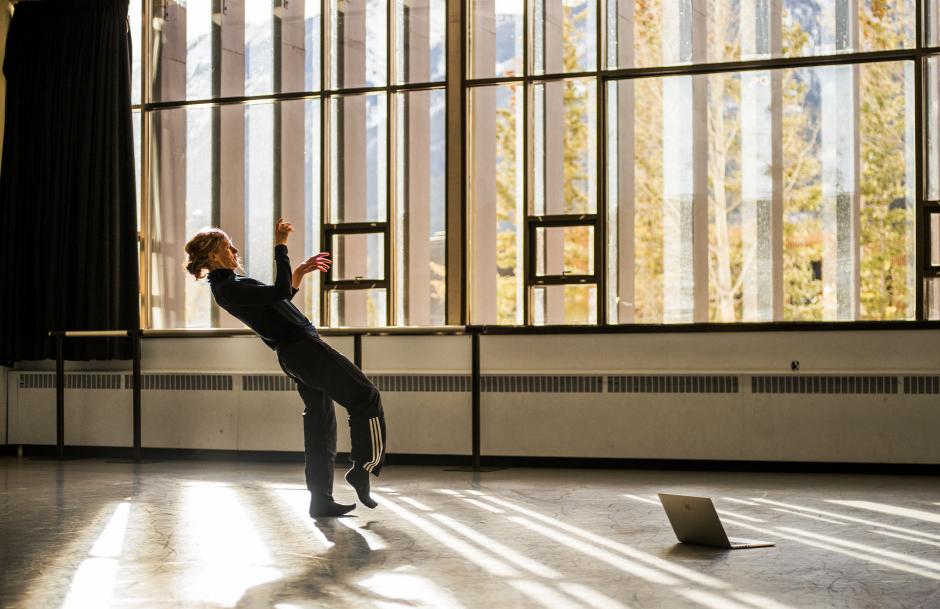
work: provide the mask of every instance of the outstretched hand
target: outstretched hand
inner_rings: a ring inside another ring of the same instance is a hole
[[[323,272],[327,272],[331,265],[330,252],[322,252],[306,259],[295,268],[292,275],[292,287],[299,289],[300,283],[305,275],[316,270]]]
[[[320,253],[309,257],[299,264],[294,271],[295,277],[300,277],[314,271],[327,272],[332,264],[329,251]]]

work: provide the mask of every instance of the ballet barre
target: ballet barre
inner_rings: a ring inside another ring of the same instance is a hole
[[[247,336],[255,336],[252,331],[245,329],[195,329],[143,330],[137,330],[57,331],[48,332],[56,341],[56,454],[59,459],[65,459],[64,427],[65,389],[64,342],[65,338],[129,338],[132,343],[133,444],[131,457],[137,463],[142,459],[141,435],[141,340],[145,338],[193,338]],[[481,399],[480,334],[487,331],[486,326],[437,326],[431,327],[337,328],[325,328],[317,330],[322,336],[353,337],[354,364],[362,369],[362,336],[414,335],[419,336],[450,335],[469,335],[471,339],[471,470],[481,471]]]
[[[65,455],[64,430],[64,408],[65,404],[64,395],[65,386],[64,355],[64,338],[127,338],[131,340],[132,350],[133,439],[132,458],[135,462],[141,461],[141,353],[140,342],[144,331],[137,329],[133,330],[101,330],[93,331],[87,330],[53,331],[48,334],[56,339],[56,450],[58,459],[64,459]]]

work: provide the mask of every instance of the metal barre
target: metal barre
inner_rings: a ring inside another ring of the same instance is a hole
[[[323,336],[394,336],[403,335],[426,336],[453,335],[464,335],[472,333],[469,326],[411,326],[407,327],[384,327],[366,328],[344,327],[318,328],[317,332]],[[257,336],[254,332],[245,328],[213,328],[211,329],[176,329],[142,330],[142,337],[147,338],[187,338]]]
[[[58,336],[60,334],[65,337],[130,337],[133,331],[126,331],[116,330],[114,331],[102,330],[100,331],[74,331],[54,332],[50,332],[50,335]]]
[[[141,440],[141,351],[140,342],[143,334],[141,330],[100,330],[96,331],[52,331],[48,334],[56,338],[56,414],[57,436],[57,455],[58,459],[64,459],[64,396],[65,385],[63,344],[66,337],[73,338],[106,338],[110,337],[129,338],[132,343],[132,389],[133,411],[133,440],[132,457],[135,462],[140,462],[142,453]]]
[[[142,453],[141,440],[141,338],[180,338],[246,336],[255,336],[255,332],[245,329],[208,329],[204,330],[111,330],[89,331],[53,331],[48,334],[56,338],[56,401],[57,455],[59,459],[64,459],[64,363],[63,344],[65,338],[80,338],[125,337],[132,339],[133,357],[132,382],[133,398],[133,442],[132,457],[135,462],[140,462]],[[396,328],[333,328],[321,333],[327,336],[352,336],[354,340],[354,364],[361,369],[362,365],[362,336],[390,336],[395,335],[409,336],[471,335],[471,468],[479,471],[481,464],[481,424],[481,412],[480,395],[481,385],[479,336],[483,328],[467,326],[442,326],[427,328],[418,327]]]

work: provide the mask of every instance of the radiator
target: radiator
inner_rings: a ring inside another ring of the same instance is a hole
[[[572,457],[938,463],[940,454],[931,432],[940,420],[940,376],[917,374],[683,374],[490,372],[481,376],[482,442],[483,455]],[[142,375],[142,435],[144,447],[287,451],[302,451],[302,404],[291,379],[281,374],[174,371]],[[383,371],[369,374],[382,393],[389,431],[388,452],[416,454],[470,454],[470,375]],[[69,372],[66,376],[66,444],[93,446],[129,446],[131,442],[131,375],[125,372]],[[55,444],[55,373],[11,371],[9,376],[9,442],[13,444]],[[339,451],[348,451],[345,411],[337,407]]]

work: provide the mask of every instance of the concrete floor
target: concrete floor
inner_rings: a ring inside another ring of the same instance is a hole
[[[358,506],[355,518],[313,521],[307,515],[301,465],[171,461],[138,465],[92,460],[60,462],[0,457],[0,608],[150,607],[402,608],[675,608],[940,607],[940,481],[937,477],[519,469],[479,474],[444,471],[440,468],[389,466],[374,487],[381,505],[374,511]],[[653,498],[658,491],[713,496],[731,535],[777,541],[775,548],[727,551],[678,545],[661,508]],[[337,500],[354,499],[337,471]]]

